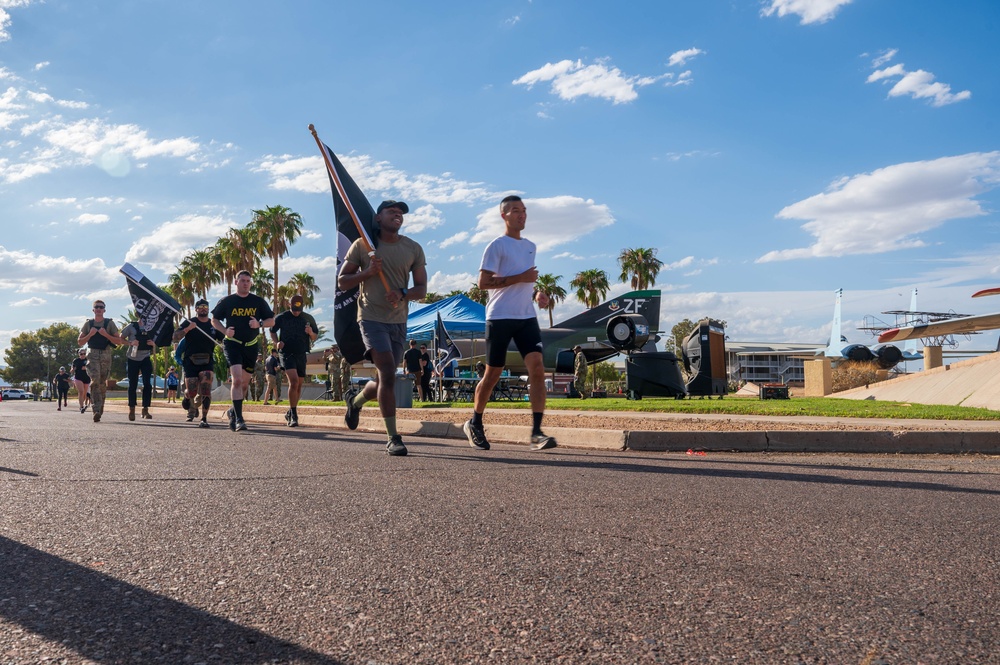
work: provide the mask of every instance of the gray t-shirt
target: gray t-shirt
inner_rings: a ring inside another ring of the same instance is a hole
[[[141,361],[150,356],[155,348],[148,345],[147,340],[152,339],[146,334],[141,332],[137,323],[131,323],[122,330],[121,335],[129,345],[126,348],[126,358],[135,361]],[[138,346],[131,346],[132,340],[138,340]]]

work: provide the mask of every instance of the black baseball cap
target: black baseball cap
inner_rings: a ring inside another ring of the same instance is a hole
[[[376,214],[382,213],[383,209],[392,207],[399,208],[404,214],[408,214],[409,210],[408,206],[405,202],[392,200],[383,200],[377,208]]]
[[[209,306],[209,302],[205,299],[199,299],[195,304],[195,308],[202,306],[208,307]]]

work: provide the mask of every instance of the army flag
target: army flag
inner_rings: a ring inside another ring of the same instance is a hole
[[[129,263],[125,263],[120,270],[125,277],[141,334],[154,340],[155,346],[169,346],[174,329],[174,315],[180,312],[181,307],[178,302],[157,286]]]
[[[321,142],[311,124],[310,129],[323,154],[331,186],[338,235],[337,254],[338,275],[348,250],[353,242],[363,236],[370,247],[375,248],[372,238],[375,212],[363,193],[331,149]],[[334,337],[345,359],[352,365],[362,360],[366,351],[361,335],[357,319],[359,286],[346,291],[336,290],[334,312]]]

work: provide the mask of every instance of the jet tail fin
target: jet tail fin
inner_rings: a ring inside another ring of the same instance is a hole
[[[826,357],[838,358],[842,356],[843,345],[846,340],[842,337],[841,314],[841,307],[843,291],[842,288],[835,291],[836,297],[830,339],[824,354]]]
[[[643,290],[629,292],[611,299],[597,306],[571,318],[556,324],[555,328],[569,329],[599,326],[603,327],[612,316],[625,313],[630,314],[639,314],[645,318],[649,326],[651,332],[659,330],[661,290]]]

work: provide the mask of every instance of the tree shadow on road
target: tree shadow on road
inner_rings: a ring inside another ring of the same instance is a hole
[[[0,602],[0,617],[8,627],[17,625],[43,639],[61,652],[69,650],[90,662],[103,663],[147,662],[202,662],[247,664],[280,662],[325,665],[338,665],[341,661],[149,591],[4,537],[0,537],[0,586],[4,594]],[[15,655],[9,635],[4,639],[7,657]],[[24,656],[33,659],[42,655],[26,645]],[[55,653],[49,653],[53,660],[60,660]]]

